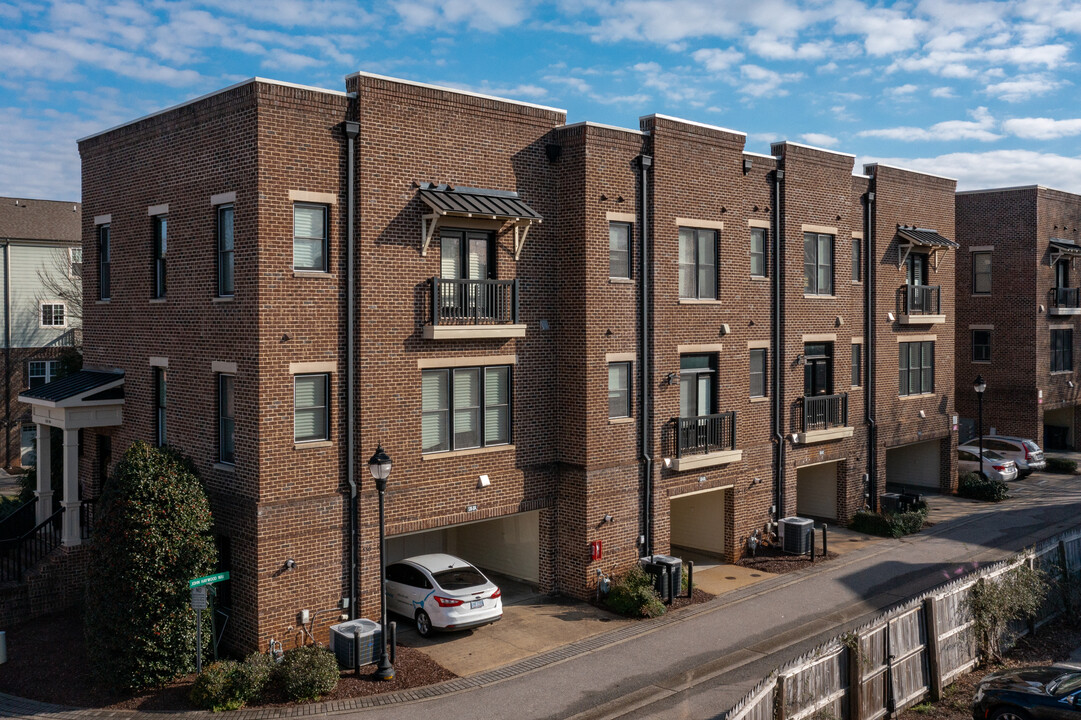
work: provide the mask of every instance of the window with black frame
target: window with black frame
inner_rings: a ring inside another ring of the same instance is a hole
[[[1072,329],[1054,329],[1050,331],[1051,347],[1051,372],[1065,372],[1073,370],[1072,355],[1072,339],[1073,333]]]
[[[804,236],[804,270],[805,278],[804,293],[814,295],[833,295],[833,260],[834,236],[829,234],[806,232]]]
[[[976,295],[987,295],[992,293],[992,252],[973,252],[971,257],[972,263],[972,293]]]
[[[163,298],[166,294],[166,263],[168,227],[168,220],[166,216],[159,216],[154,218],[154,238],[153,251],[154,255],[152,293],[152,298]]]
[[[111,294],[111,227],[108,223],[98,227],[99,275],[99,300],[106,301],[110,300]]]
[[[167,369],[160,367],[154,367],[154,384],[155,390],[154,394],[155,410],[155,439],[157,447],[161,447],[167,444],[167,426],[166,419],[167,397]]]
[[[223,297],[232,297],[234,293],[234,209],[232,205],[218,207],[218,296]]]
[[[491,366],[423,370],[421,380],[421,441],[423,454],[509,444],[511,440],[511,366]]]
[[[685,418],[705,416],[715,413],[715,397],[716,355],[683,355],[680,359],[680,416]]]
[[[899,343],[899,395],[904,396],[934,393],[934,341],[915,342]]]
[[[679,227],[679,298],[690,299],[717,299],[717,232],[713,230]]]
[[[983,330],[972,330],[972,358],[973,362],[991,362],[991,330]]]
[[[446,319],[496,319],[491,315],[501,304],[494,294],[498,291],[492,282],[496,277],[496,244],[492,233],[485,231],[475,231],[444,229],[440,235],[440,272],[439,293],[440,317]]]
[[[631,247],[632,228],[631,224],[623,222],[609,222],[609,229],[610,268],[609,277],[619,279],[630,279],[632,267],[631,260],[632,256]]]
[[[750,273],[752,277],[766,277],[768,272],[767,267],[767,241],[768,229],[756,227],[750,229]]]
[[[861,343],[853,343],[851,347],[852,348],[851,369],[851,384],[853,388],[862,387],[862,367],[863,363],[862,352],[863,347]]]
[[[630,417],[631,411],[631,362],[611,362],[609,366],[609,384],[608,389],[609,411],[609,418],[623,418]]]
[[[235,376],[222,373],[219,377],[219,462],[231,465],[235,463],[235,400],[234,396]]]
[[[804,350],[805,397],[833,394],[833,343],[805,343]]]
[[[766,359],[767,351],[763,348],[755,348],[749,350],[749,393],[750,397],[765,397],[767,393],[766,372]]]

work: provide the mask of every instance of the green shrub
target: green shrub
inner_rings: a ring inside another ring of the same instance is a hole
[[[967,604],[974,623],[979,653],[985,664],[1002,660],[1002,640],[1011,621],[1034,618],[1043,605],[1049,586],[1043,572],[1023,564],[1009,572],[992,579],[981,578],[971,589],[967,597]]]
[[[636,565],[613,580],[612,587],[606,599],[606,603],[610,609],[620,614],[632,617],[656,617],[664,614],[665,607],[653,586],[653,577],[645,572],[641,567]]]
[[[1008,495],[1008,487],[1005,481],[998,479],[992,479],[982,476],[977,473],[968,473],[960,478],[957,492],[959,496],[972,499],[996,502],[1006,499]]]
[[[1046,471],[1056,473],[1075,474],[1077,470],[1078,466],[1076,461],[1064,458],[1054,457],[1050,457],[1046,459]]]
[[[193,670],[196,632],[194,612],[190,607],[188,580],[214,571],[216,562],[209,504],[191,462],[172,450],[153,448],[142,442],[134,442],[116,467],[99,504],[99,512],[91,545],[87,574],[85,628],[90,665],[102,683],[117,690],[135,690],[161,686]],[[204,658],[209,654],[212,633],[209,613],[204,613]]]
[[[282,662],[277,666],[275,677],[282,690],[289,699],[296,701],[314,700],[334,690],[340,678],[340,673],[336,657],[328,650],[318,646],[313,645],[294,648],[285,652]]]
[[[860,533],[896,538],[919,532],[922,528],[927,514],[926,503],[921,503],[918,509],[909,512],[880,514],[869,511],[857,511],[849,525],[849,528]]]
[[[197,676],[189,695],[190,700],[198,707],[216,712],[238,709],[246,703],[237,686],[237,681],[241,664],[231,660],[219,661],[204,668],[203,672]]]

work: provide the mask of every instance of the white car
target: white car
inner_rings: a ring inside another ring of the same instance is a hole
[[[409,558],[388,566],[386,570],[386,593],[387,609],[414,621],[418,634],[428,638],[437,630],[462,630],[497,622],[502,616],[501,590],[479,570],[464,560],[447,554],[428,554]]]
[[[985,450],[992,450],[1016,463],[1020,476],[1024,477],[1037,470],[1042,470],[1047,466],[1042,450],[1033,440],[1010,436],[993,435],[984,437],[983,444]],[[974,453],[978,447],[978,440],[969,440],[962,446]]]
[[[995,451],[984,448],[983,474],[990,479],[1000,479],[1007,482],[1014,480],[1019,476],[1016,464]],[[980,469],[979,449],[966,445],[958,448],[958,473],[962,476],[969,473],[978,473]]]

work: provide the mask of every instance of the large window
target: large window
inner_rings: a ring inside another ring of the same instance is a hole
[[[28,361],[27,382],[29,388],[35,388],[53,381],[59,366],[59,361],[41,360],[43,361]]]
[[[329,391],[329,374],[294,375],[294,442],[298,443],[329,440],[328,427],[329,407],[328,403]]]
[[[631,278],[631,239],[632,227],[629,223],[615,222],[609,222],[610,255],[610,269],[609,276],[613,278]]]
[[[715,400],[716,355],[683,355],[680,359],[680,417],[696,417],[714,414]]]
[[[327,240],[328,234],[327,207],[323,205],[298,204],[294,204],[294,221],[293,264],[294,270],[323,272],[327,272]]]
[[[992,252],[975,252],[971,254],[972,260],[972,294],[990,294],[992,290]]]
[[[609,382],[608,386],[609,418],[622,418],[629,417],[631,412],[631,362],[614,362],[609,364]]]
[[[899,395],[903,396],[930,393],[934,392],[934,342],[930,341],[899,343]]]
[[[509,366],[496,366],[425,370],[422,374],[422,423],[421,430],[422,452],[429,453],[507,444],[511,441],[511,370]]]
[[[991,358],[991,330],[972,330],[972,362],[990,362]]]
[[[766,349],[750,349],[749,354],[749,393],[751,397],[765,397],[767,393],[766,386]]]
[[[110,276],[111,262],[111,248],[110,237],[111,227],[108,223],[98,227],[99,297],[100,300],[109,300],[111,296]]]
[[[82,251],[83,251],[82,247],[73,247],[69,249],[69,276],[73,278],[82,278],[82,266],[83,262]]]
[[[804,352],[805,396],[809,397],[833,394],[833,366],[834,344],[828,343],[804,343]]]
[[[217,217],[218,239],[218,295],[224,297],[234,296],[234,209],[232,205],[218,207]]]
[[[1051,338],[1051,372],[1072,371],[1073,367],[1072,360],[1072,337],[1073,333],[1072,329],[1050,330]]]
[[[153,271],[152,298],[163,298],[166,294],[166,262],[168,226],[168,219],[164,216],[154,217]]]
[[[153,372],[154,380],[155,429],[155,444],[160,447],[167,444],[167,427],[166,418],[167,396],[167,369],[159,367],[155,367]]]
[[[66,304],[62,303],[41,303],[41,327],[66,327]]]
[[[717,231],[691,228],[679,228],[679,290],[681,298],[698,299],[717,299]]]
[[[219,461],[228,464],[235,464],[235,398],[234,394],[235,376],[222,374],[218,376],[219,395],[218,399],[219,421]]]
[[[862,344],[855,343],[850,347],[852,348],[851,369],[851,384],[853,388],[862,386]]]
[[[861,246],[862,242],[860,238],[853,237],[852,242],[852,282],[859,282],[861,279]]]
[[[815,233],[804,233],[804,249],[805,281],[804,290],[806,294],[833,295],[833,253],[834,235]]]
[[[767,230],[764,228],[751,228],[750,233],[750,273],[752,277],[766,277],[767,273]]]

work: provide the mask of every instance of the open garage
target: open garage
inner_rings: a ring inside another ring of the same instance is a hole
[[[1071,450],[1076,447],[1074,422],[1075,412],[1075,407],[1069,406],[1067,407],[1044,411],[1044,444],[1046,450]]]
[[[915,487],[936,490],[941,489],[940,439],[928,441],[886,449],[886,482],[888,487]]]
[[[838,470],[840,462],[834,461],[797,468],[797,514],[801,517],[836,520],[837,516]]]
[[[478,522],[468,523],[415,533],[388,537],[386,543],[388,564],[412,556],[430,553],[446,553],[460,557],[481,568],[535,585],[539,583],[539,511],[531,511]]]
[[[670,498],[670,543],[672,547],[696,551],[704,554],[724,558],[726,549],[725,540],[725,500],[730,488],[717,488],[708,490],[689,493]]]

